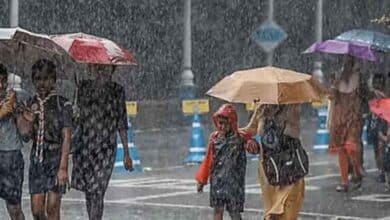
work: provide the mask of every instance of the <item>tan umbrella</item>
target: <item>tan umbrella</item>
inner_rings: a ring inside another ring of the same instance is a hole
[[[250,103],[257,100],[265,104],[293,104],[317,101],[319,101],[325,92],[325,88],[321,86],[317,80],[313,79],[310,75],[297,72],[291,70],[272,67],[267,67],[237,71],[221,80],[206,93],[211,96],[225,100],[229,102],[244,103]]]

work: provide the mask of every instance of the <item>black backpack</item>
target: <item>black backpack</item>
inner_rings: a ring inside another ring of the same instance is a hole
[[[284,134],[286,123],[278,126],[273,119],[266,119],[264,125],[264,132],[261,140],[263,148],[263,159],[262,163],[266,177],[267,177],[269,184],[276,186],[285,186],[294,183],[309,173],[309,162],[307,154],[300,141],[298,138],[294,138]]]

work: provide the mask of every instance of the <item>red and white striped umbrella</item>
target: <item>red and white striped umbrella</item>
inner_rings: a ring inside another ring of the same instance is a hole
[[[70,56],[75,62],[82,63],[100,64],[113,65],[137,65],[136,61],[132,53],[122,48],[112,41],[107,39],[94,36],[82,33],[73,33],[69,34],[55,35],[49,36],[53,41],[67,51]]]

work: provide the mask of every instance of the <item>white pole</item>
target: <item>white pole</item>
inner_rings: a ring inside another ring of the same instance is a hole
[[[274,0],[269,0],[268,11],[268,18],[269,22],[273,21],[274,19]],[[272,66],[273,64],[273,56],[274,52],[273,50],[267,53],[267,65]]]
[[[19,5],[19,1],[17,0],[11,0],[9,1],[10,13],[10,26],[11,28],[15,28],[18,27],[18,23]]]
[[[316,40],[317,42],[322,41],[322,29],[323,9],[323,0],[319,0],[317,1],[316,20]],[[324,78],[322,70],[322,63],[320,59],[320,55],[318,55],[317,54],[316,59],[314,62],[314,67],[313,76],[318,80],[321,82],[324,82]]]
[[[194,86],[194,82],[193,81],[194,77],[193,73],[191,69],[192,65],[191,60],[191,0],[184,0],[184,31],[183,52],[183,70],[181,79],[181,86]]]

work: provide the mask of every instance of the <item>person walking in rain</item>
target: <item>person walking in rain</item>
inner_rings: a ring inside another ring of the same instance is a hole
[[[277,105],[257,104],[252,116],[246,128],[241,129],[245,132],[254,135],[257,133],[262,136],[260,148],[260,156],[258,174],[262,192],[262,200],[264,204],[264,220],[290,220],[297,219],[300,210],[304,200],[305,182],[303,176],[307,174],[308,170],[308,165],[301,169],[302,163],[308,164],[307,155],[302,155],[302,160],[299,160],[299,164],[296,160],[290,162],[289,166],[285,166],[286,162],[278,163],[283,160],[277,160],[276,158],[283,159],[282,152],[284,156],[291,155],[297,150],[304,151],[299,138],[300,134],[299,105]],[[272,156],[269,153],[271,148],[277,150],[275,160],[278,164],[273,171],[264,165],[266,160]],[[279,178],[273,180],[280,180],[272,183],[270,178],[275,172],[280,173]],[[290,164],[295,169],[291,170],[289,168]]]
[[[23,220],[24,216],[21,205],[22,190],[24,175],[24,162],[21,150],[23,146],[21,138],[18,133],[17,128],[17,122],[15,109],[16,101],[16,94],[13,90],[7,93],[7,83],[8,73],[6,67],[2,64],[0,64],[0,162],[0,197],[5,200],[8,213],[12,220]]]
[[[56,65],[52,61],[45,59],[41,59],[33,64],[31,76],[37,94],[28,101],[27,109],[24,113],[25,121],[30,123],[26,125],[21,134],[32,139],[33,143],[30,155],[29,182],[29,189],[31,196],[31,207],[34,220],[42,220],[49,219],[51,220],[60,219],[60,208],[62,196],[65,192],[68,179],[68,158],[71,136],[71,103],[65,98],[56,93],[55,86],[57,75]]]
[[[240,213],[244,211],[245,191],[246,155],[246,149],[253,153],[258,153],[258,147],[256,143],[250,139],[250,136],[246,135],[238,130],[237,123],[237,115],[233,106],[229,104],[223,104],[213,116],[213,120],[216,130],[210,136],[206,156],[195,176],[197,183],[197,191],[201,193],[210,175],[210,206],[214,208],[214,220],[223,220],[223,211],[226,208],[232,220],[241,220],[242,218]]]
[[[332,153],[338,153],[339,167],[341,175],[341,184],[336,187],[336,191],[341,192],[347,192],[349,184],[348,173],[349,168],[348,163],[350,159],[352,165],[353,173],[352,181],[354,190],[361,187],[362,180],[361,153],[361,133],[363,123],[362,118],[362,98],[359,85],[360,79],[360,74],[356,70],[356,64],[354,58],[348,56],[342,70],[339,78],[333,84],[331,88],[329,97],[332,103],[330,109],[331,112],[329,130],[330,135],[329,152]]]
[[[376,179],[376,181],[381,183],[385,182],[385,175],[383,169],[383,152],[382,145],[379,144],[379,135],[378,137],[380,131],[381,119],[371,112],[369,115],[368,134],[368,139],[369,143],[373,145],[375,157],[376,164],[379,174]],[[385,98],[386,96],[385,92],[386,80],[385,75],[377,73],[372,76],[370,82],[371,80],[370,87],[371,97],[369,98],[376,99]]]
[[[388,122],[383,119],[381,119],[379,127],[378,138],[379,136],[379,147],[382,151],[380,156],[382,157],[382,170],[385,180],[385,187],[386,191],[390,192],[390,122]]]
[[[104,207],[104,198],[114,166],[117,147],[117,133],[119,132],[123,147],[124,155],[123,159],[124,167],[128,170],[132,170],[132,161],[129,154],[127,136],[127,132],[128,126],[125,99],[125,93],[123,87],[118,84],[111,81],[112,73],[113,75],[116,66],[108,65],[91,65],[89,67],[92,74],[96,76],[96,80],[82,80],[78,86],[78,90],[79,123],[81,134],[77,144],[79,145],[73,153],[73,166],[71,186],[76,189],[85,193],[87,210],[90,220],[97,220],[102,219]]]

